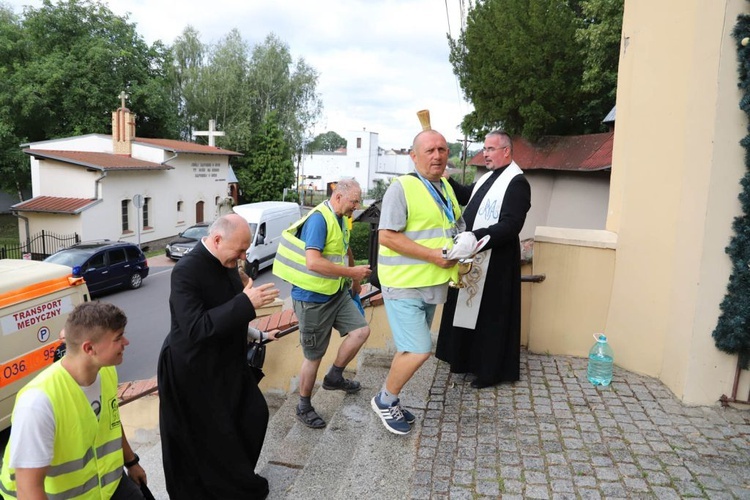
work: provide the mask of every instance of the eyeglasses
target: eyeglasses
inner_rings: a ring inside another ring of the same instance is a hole
[[[510,146],[502,146],[500,147],[486,147],[482,149],[483,152],[488,153],[493,153],[498,150],[506,149]]]

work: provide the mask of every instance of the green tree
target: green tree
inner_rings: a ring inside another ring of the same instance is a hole
[[[18,136],[15,126],[14,114],[8,103],[15,90],[10,81],[16,65],[22,64],[24,57],[23,31],[19,18],[14,13],[10,7],[0,3],[0,189],[17,194],[19,201],[23,199],[22,190],[28,188],[30,184],[28,160],[24,160],[24,155],[21,151],[19,146],[24,140]]]
[[[287,44],[273,34],[269,34],[263,43],[253,48],[245,90],[251,109],[251,126],[256,126],[264,121],[266,115],[272,111],[276,113],[278,122],[292,151],[298,151],[321,113],[322,104],[316,90],[318,73],[301,58],[293,60]]]
[[[387,182],[381,179],[374,179],[375,186],[369,191],[368,196],[376,200],[382,200],[385,193],[391,182]]]
[[[294,61],[287,45],[274,35],[269,35],[261,44],[251,47],[244,41],[238,31],[234,30],[214,45],[202,45],[198,31],[188,26],[173,46],[175,90],[179,98],[183,135],[189,138],[193,130],[204,128],[209,119],[215,119],[219,129],[228,133],[221,146],[243,152],[247,150],[254,134],[258,133],[270,112],[276,112],[276,120],[291,151],[297,151],[320,115],[322,104],[316,92],[317,72],[302,60]]]
[[[168,49],[158,42],[149,47],[126,17],[115,16],[104,4],[89,0],[67,0],[54,4],[46,0],[39,9],[26,8],[22,17],[16,17],[5,8],[0,13],[0,110],[0,171],[12,174],[0,176],[0,185],[7,190],[27,187],[29,182],[28,161],[17,151],[20,143],[88,133],[109,133],[111,129],[111,111],[117,107],[119,93],[125,90],[129,95],[129,107],[137,111],[136,120],[138,135],[146,137],[177,137],[176,103],[170,92],[171,83],[164,71],[171,56]]]
[[[309,143],[307,145],[305,149],[308,153],[319,152],[332,152],[347,145],[346,139],[341,136],[334,131],[328,131],[317,136]]]
[[[474,106],[474,111],[463,119],[462,130],[477,140],[491,129],[501,127],[512,134],[519,134],[532,140],[546,134],[574,134],[598,130],[603,116],[601,109],[614,105],[614,100],[605,104],[613,89],[606,81],[612,58],[616,61],[619,48],[611,55],[612,45],[608,43],[594,51],[608,57],[606,67],[600,72],[590,70],[584,78],[585,68],[593,69],[602,57],[593,55],[587,59],[591,45],[603,39],[610,40],[613,30],[619,39],[621,17],[604,22],[598,16],[609,8],[616,8],[616,2],[603,0],[480,0],[469,13],[466,26],[457,40],[449,39],[451,63],[467,98]],[[584,105],[594,101],[595,105]]]
[[[271,200],[278,200],[282,198],[284,188],[294,186],[295,176],[294,166],[291,157],[291,150],[284,138],[283,132],[279,126],[276,112],[270,112],[266,117],[259,131],[252,136],[246,156],[238,160],[235,170],[244,202],[255,202]]]
[[[583,59],[582,89],[583,97],[581,116],[587,124],[587,129],[596,129],[615,103],[624,0],[581,0],[582,19],[575,38],[583,45]]]

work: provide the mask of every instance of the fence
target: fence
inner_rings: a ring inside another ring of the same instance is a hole
[[[80,241],[80,236],[76,233],[68,235],[60,235],[47,231],[43,230],[29,239],[28,243],[24,243],[14,246],[7,245],[0,247],[0,259],[19,259],[23,258],[25,254],[30,254],[31,260],[42,260],[58,250],[69,246]]]

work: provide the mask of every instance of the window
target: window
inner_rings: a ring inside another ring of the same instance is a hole
[[[183,210],[184,206],[183,201],[178,201],[176,206],[177,212],[177,221],[180,222],[184,222],[184,215]]]
[[[116,249],[108,251],[109,261],[109,265],[115,265],[121,263],[126,262],[126,254],[124,248],[120,248]]]
[[[143,213],[143,229],[150,228],[150,219],[149,214],[150,210],[151,198],[149,197],[145,197],[143,207],[142,209]]]
[[[358,161],[356,162],[355,163],[355,168],[360,168],[360,162]]]
[[[358,137],[356,141],[356,146],[357,148],[361,148],[362,146],[362,139]]]
[[[121,208],[122,230],[123,233],[129,231],[129,219],[128,215],[129,209],[129,200],[121,200]]]
[[[86,268],[81,270],[83,272],[93,269],[100,269],[105,267],[105,252],[101,252],[93,256],[84,267]]]
[[[221,197],[217,196],[215,198],[215,206],[219,206],[221,202]]]
[[[141,252],[134,246],[127,246],[126,248],[125,246],[125,251],[127,258],[128,261],[138,261],[141,257]]]

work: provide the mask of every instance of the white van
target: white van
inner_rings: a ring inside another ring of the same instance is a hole
[[[9,426],[16,393],[41,370],[53,362],[56,348],[60,345],[59,336],[69,313],[79,304],[89,300],[89,293],[83,278],[73,276],[70,267],[52,263],[11,259],[1,259],[0,264],[0,431]]]
[[[252,234],[252,242],[246,254],[246,272],[253,280],[257,277],[259,270],[263,269],[272,265],[281,237],[282,232],[302,217],[299,205],[292,202],[267,201],[241,205],[233,207],[233,211],[248,221]]]

